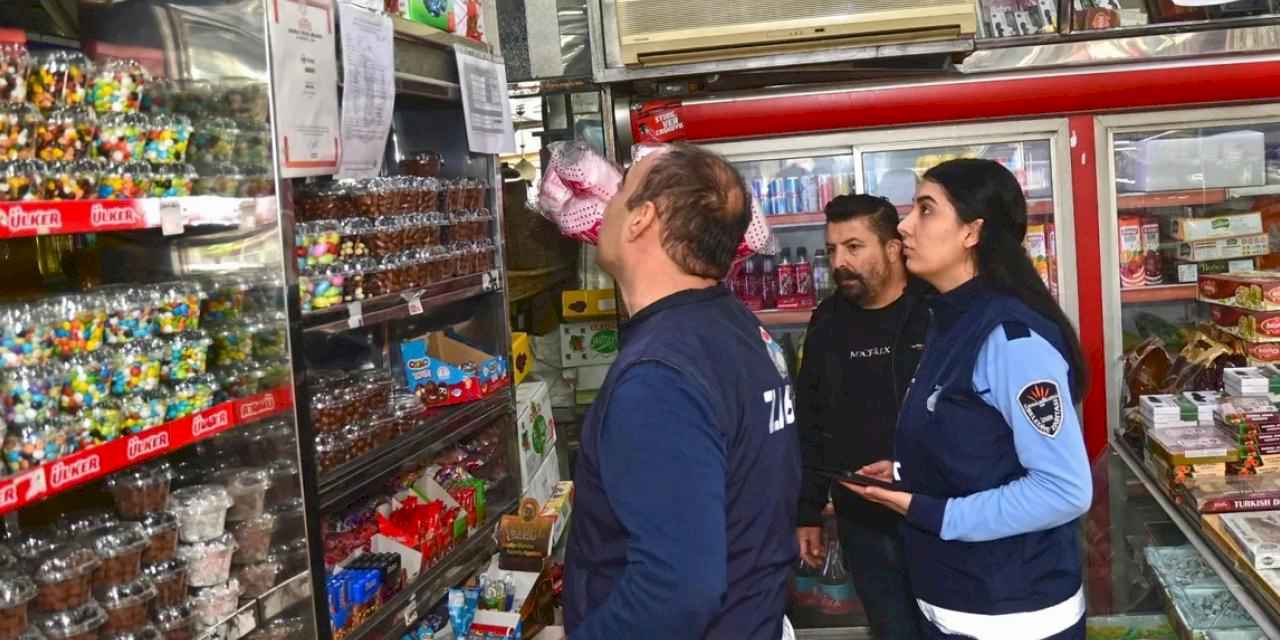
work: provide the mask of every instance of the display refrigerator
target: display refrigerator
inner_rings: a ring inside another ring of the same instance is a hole
[[[788,352],[793,379],[804,359],[803,342],[814,304],[833,291],[828,262],[823,208],[833,197],[850,193],[869,193],[886,198],[904,215],[912,206],[916,187],[927,168],[949,158],[978,157],[999,161],[1016,175],[1028,201],[1029,226],[1027,247],[1043,277],[1070,317],[1077,318],[1072,195],[1068,156],[1069,138],[1066,123],[1058,119],[856,132],[711,143],[705,146],[726,156],[737,167],[753,191],[754,205],[765,215],[779,246],[776,255],[756,258],[739,270],[730,285]],[[831,536],[834,519],[829,507],[825,529],[828,554],[823,566],[798,568],[787,615],[800,630],[862,627],[866,619]],[[804,274],[807,268],[813,279],[811,292],[805,292]]]
[[[1260,387],[1240,384],[1258,366],[1274,365],[1278,350],[1268,312],[1280,243],[1280,109],[1267,105],[1101,116],[1096,119],[1103,309],[1110,450],[1106,456],[1114,604],[1117,609],[1165,609],[1174,628],[1199,637],[1280,638],[1279,576],[1261,550],[1271,543],[1277,464],[1267,437],[1274,398],[1265,383]]]
[[[0,24],[0,379],[3,469],[0,475],[0,637],[93,638],[131,631],[147,638],[396,638],[440,626],[435,614],[446,592],[489,564],[497,520],[513,509],[527,479],[520,472],[500,228],[496,157],[470,151],[455,50],[490,58],[494,49],[483,42],[393,17],[394,112],[379,175],[363,179],[285,178],[276,143],[283,95],[272,79],[267,3],[260,0],[150,0],[124,3],[83,1],[75,8],[75,40],[25,33],[23,24]],[[349,3],[308,3],[306,28],[335,33],[338,11],[368,11]]]

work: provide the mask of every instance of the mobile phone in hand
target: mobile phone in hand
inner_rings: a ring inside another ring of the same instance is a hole
[[[838,482],[845,482],[865,486],[872,486],[892,490],[898,490],[894,483],[882,480],[851,471],[825,467],[806,467],[806,469],[822,477]]]

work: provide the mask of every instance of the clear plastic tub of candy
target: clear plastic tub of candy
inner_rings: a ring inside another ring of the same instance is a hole
[[[96,156],[117,164],[130,162],[143,159],[147,136],[149,132],[149,121],[147,117],[139,114],[111,114],[99,118],[96,139]]]
[[[242,398],[257,394],[261,389],[260,380],[257,370],[247,364],[236,364],[217,369],[214,374],[217,378],[221,389],[229,398]]]
[[[192,587],[205,587],[222,584],[229,579],[232,558],[237,546],[235,539],[229,532],[209,540],[181,545],[178,550],[178,558],[186,562],[188,566],[188,584]]]
[[[97,190],[96,175],[77,172],[75,163],[59,161],[48,163],[42,177],[41,198],[45,200],[75,200],[86,199],[95,197]]]
[[[211,324],[218,325],[238,321],[244,316],[245,299],[250,284],[245,278],[229,277],[218,280],[210,286],[206,287],[209,292],[203,303],[202,312],[202,319]]]
[[[196,485],[173,491],[171,497],[171,510],[178,518],[180,540],[186,543],[194,543],[218,538],[224,533],[227,511],[232,505],[232,500],[225,487],[218,485]]]
[[[264,594],[276,585],[277,580],[282,568],[282,563],[273,559],[267,559],[260,562],[239,566],[234,573],[243,590],[242,596],[248,598],[255,598]]]
[[[353,394],[352,389],[341,387],[320,387],[312,386],[311,412],[313,427],[318,433],[330,433],[338,431],[360,418],[359,408],[357,404],[358,400]]]
[[[383,216],[374,220],[372,229],[366,245],[367,251],[371,257],[381,259],[399,252],[403,249],[403,233],[404,221],[400,218],[388,216]]]
[[[142,525],[135,522],[119,523],[100,532],[93,541],[93,548],[99,559],[100,563],[94,573],[94,584],[99,587],[118,585],[134,581],[141,573],[142,555],[147,546],[149,539]]]
[[[145,163],[137,162],[132,162],[125,164],[114,164],[105,169],[98,180],[98,198],[103,199],[135,199],[144,197],[150,191],[152,183],[152,172],[150,166]]]
[[[99,604],[86,597],[87,601],[76,607],[66,609],[41,617],[37,622],[37,626],[42,634],[49,640],[99,640],[98,630],[107,622],[107,614]]]
[[[157,511],[143,515],[139,522],[148,537],[148,546],[143,550],[142,560],[144,564],[155,564],[170,560],[176,556],[179,534],[179,522],[176,514],[166,511]]]
[[[178,163],[154,165],[148,196],[158,198],[185,197],[193,194],[195,181],[198,177],[198,173],[191,165]]]
[[[191,148],[194,157],[200,158],[204,162],[215,164],[220,163],[231,163],[234,158],[234,152],[239,130],[234,121],[224,118],[210,118],[212,119],[197,120],[194,124],[191,143]]]
[[[264,512],[253,518],[236,522],[231,525],[231,532],[235,539],[238,546],[233,556],[233,563],[240,565],[260,562],[266,559],[271,546],[272,535],[276,527],[277,520],[275,514]]]
[[[34,161],[20,160],[0,164],[0,201],[25,201],[36,200],[41,197],[41,188],[44,170],[43,165]]]
[[[232,323],[213,328],[211,332],[213,337],[211,359],[214,366],[223,367],[242,365],[246,363],[252,358],[253,338],[249,325],[238,323]]]
[[[278,545],[276,553],[277,558],[283,563],[283,571],[285,575],[295,575],[308,569],[308,550],[307,541],[302,536],[300,531],[295,536]]]
[[[201,411],[210,407],[214,404],[214,399],[220,388],[216,380],[213,376],[207,374],[173,384],[166,412],[166,420],[171,421]]]
[[[299,275],[299,285],[300,300],[302,311],[307,313],[326,310],[342,302],[343,290],[345,283],[345,276],[343,270],[335,267],[311,269]]]
[[[170,490],[170,478],[167,470],[164,466],[152,465],[141,465],[122,470],[110,476],[105,483],[115,502],[117,512],[124,518],[133,519],[141,518],[151,512],[161,512],[167,507]]]
[[[29,625],[28,611],[29,603],[35,598],[37,591],[36,585],[26,576],[14,573],[8,573],[0,577],[0,640],[16,640]]]
[[[63,611],[79,607],[90,600],[93,575],[100,561],[93,551],[75,543],[61,543],[47,549],[33,566],[32,577],[39,589],[35,601],[37,608],[43,611]]]
[[[445,181],[443,186],[444,196],[444,203],[442,210],[450,214],[460,211],[464,209],[464,188],[461,179]]]
[[[176,282],[159,286],[151,320],[154,325],[153,334],[168,336],[199,328],[201,304],[207,294],[198,282]]]
[[[122,417],[122,429],[127,433],[134,434],[160,425],[165,422],[168,409],[168,395],[160,390],[155,390],[129,395],[120,399],[120,406]]]
[[[25,46],[18,43],[0,43],[0,103],[23,104],[27,98],[27,76],[30,65],[30,57]]]
[[[295,234],[296,256],[299,269],[320,268],[330,266],[339,260],[343,240],[341,223],[337,219],[298,224]]]
[[[322,473],[329,471],[351,460],[353,455],[348,447],[345,436],[341,433],[320,433],[315,436],[316,462],[318,471]]]
[[[148,605],[157,597],[157,589],[149,577],[140,576],[129,582],[98,589],[95,595],[97,602],[106,612],[107,620],[98,631],[103,634],[111,634],[131,630],[144,626],[147,622]]]
[[[68,107],[86,104],[88,97],[88,83],[92,70],[92,64],[82,53],[64,50],[55,50],[33,55],[27,79],[28,100],[42,111],[48,112],[60,107]]]
[[[425,151],[413,155],[401,161],[400,168],[403,173],[414,176],[434,178],[438,176],[443,164],[443,160],[440,154],[434,151]]]
[[[30,160],[36,156],[37,142],[37,130],[43,123],[43,118],[39,112],[28,104],[4,103],[0,105],[0,161]]]
[[[100,534],[120,524],[120,520],[115,513],[105,509],[95,509],[87,511],[81,511],[64,513],[59,516],[57,529],[64,539],[75,541],[82,544],[88,548],[92,548],[93,543]]]
[[[343,284],[342,301],[346,303],[361,301],[373,296],[368,290],[368,276],[369,272],[378,268],[378,263],[371,258],[367,258],[345,264],[343,268],[345,280]]]
[[[35,365],[31,366],[0,371],[0,396],[4,410],[3,417],[10,429],[19,425],[48,421],[56,415],[62,390],[62,378],[60,367],[56,365]]]
[[[193,183],[192,191],[193,195],[215,195],[227,197],[234,197],[239,194],[241,185],[245,179],[243,171],[237,166],[227,163],[221,163],[213,165],[201,165],[198,170],[198,174]]]
[[[44,306],[17,305],[0,308],[0,365],[7,369],[42,365],[48,360],[51,354],[52,343],[46,310]]]
[[[148,624],[137,628],[123,631],[108,633],[104,633],[100,636],[100,640],[164,640],[163,634],[153,625]]]
[[[146,161],[155,164],[164,164],[181,163],[185,161],[192,131],[192,124],[187,116],[179,114],[157,114],[149,118],[147,138],[144,146],[143,157]]]
[[[115,59],[98,66],[93,75],[92,89],[92,101],[94,110],[99,114],[118,113],[135,113],[141,109],[143,97],[150,81],[150,76],[140,63],[134,60]]]
[[[205,374],[208,367],[208,351],[214,343],[207,332],[199,330],[188,330],[172,336],[165,342],[162,360],[162,375],[164,380],[171,383],[186,381]]]
[[[157,611],[185,604],[187,597],[187,587],[188,567],[186,562],[176,558],[148,564],[143,567],[143,573],[150,579],[157,589],[157,595],[152,604],[152,610]]]
[[[153,620],[157,629],[161,632],[165,640],[195,640],[195,615],[191,608],[184,606],[158,610],[155,614]]]
[[[237,521],[250,520],[262,515],[265,505],[266,493],[270,483],[270,478],[264,469],[256,468],[242,469],[226,477],[225,484],[228,492],[234,503],[226,516],[229,521]]]
[[[56,110],[48,115],[36,128],[37,158],[45,162],[74,161],[88,157],[96,143],[98,125],[91,111],[84,107],[75,107]]]
[[[68,414],[75,414],[83,410],[91,409],[108,397],[111,378],[110,364],[99,353],[81,353],[74,356],[62,365],[61,370],[62,374],[60,404],[61,411]]]
[[[110,393],[119,397],[134,395],[157,389],[161,380],[162,363],[166,353],[166,343],[158,338],[144,338],[104,350],[103,355],[111,372]]]
[[[389,400],[389,409],[394,421],[394,430],[397,436],[403,436],[416,430],[420,421],[422,420],[425,407],[418,396],[411,392],[395,392]]]
[[[275,505],[297,496],[300,490],[300,475],[297,463],[291,459],[278,459],[268,464],[268,472],[271,478],[271,485],[267,495],[267,505]]]
[[[374,233],[374,222],[367,218],[349,218],[339,221],[340,242],[338,252],[339,258],[345,261],[352,261],[367,258],[370,254],[369,243]]]
[[[265,128],[265,118],[259,122],[253,122],[241,120],[237,123],[239,134],[236,139],[235,154],[233,162],[239,165],[254,166],[270,165],[272,159],[270,153],[270,131]]]
[[[241,587],[238,581],[233,578],[217,585],[194,590],[189,602],[191,608],[195,615],[197,624],[203,626],[213,626],[229,619],[237,610],[238,599],[241,594]]]
[[[271,360],[283,358],[287,353],[287,318],[281,311],[256,317],[250,324],[250,330],[252,338],[252,357],[259,360]]]

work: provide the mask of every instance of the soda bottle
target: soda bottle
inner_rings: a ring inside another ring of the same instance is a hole
[[[777,299],[777,308],[784,309],[793,309],[797,307],[796,300],[796,275],[795,266],[790,263],[790,248],[783,248],[781,254],[780,263],[777,267],[777,280],[778,284]]]
[[[816,300],[819,301],[825,300],[833,291],[830,264],[824,249],[816,249],[813,261],[813,280]]]
[[[818,579],[821,596],[819,607],[822,612],[828,615],[848,615],[853,609],[853,600],[850,579],[844,564],[840,547],[837,536],[832,535],[828,537],[826,557],[822,571]]]
[[[770,255],[763,258],[763,275],[761,297],[761,307],[764,309],[775,309],[778,305],[778,282],[773,259]]]
[[[813,308],[816,303],[812,266],[808,260],[806,247],[799,247],[796,253],[795,274],[797,308]]]
[[[753,258],[749,258],[744,267],[744,274],[743,301],[748,308],[752,310],[757,310],[761,309],[763,282],[762,275],[756,272],[756,260]]]

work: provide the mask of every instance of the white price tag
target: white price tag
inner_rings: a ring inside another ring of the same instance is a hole
[[[486,291],[491,291],[495,289],[497,285],[497,279],[493,271],[483,273],[482,282],[482,288]]]
[[[408,302],[408,310],[410,315],[419,315],[423,313],[424,309],[420,298],[422,291],[415,291],[402,294],[402,297]]]
[[[182,234],[184,231],[184,227],[181,204],[177,201],[173,200],[162,200],[159,206],[161,226],[162,234],[166,236]]]
[[[256,205],[256,201],[252,199],[248,199],[241,202],[238,215],[239,227],[242,229],[252,229],[257,226]]]
[[[405,627],[410,628],[418,619],[416,597],[407,603],[402,613]]]
[[[348,327],[354,329],[363,326],[362,305],[360,301],[356,301],[348,303],[347,307],[349,315],[348,320]]]

